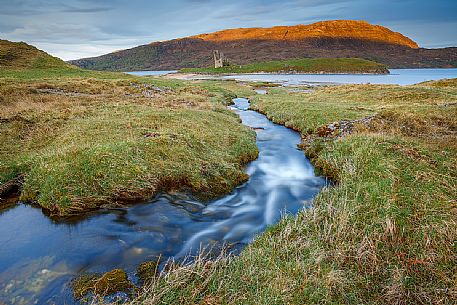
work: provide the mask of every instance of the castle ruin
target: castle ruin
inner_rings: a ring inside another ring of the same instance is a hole
[[[218,50],[213,50],[214,63],[214,67],[216,68],[220,68],[225,66],[229,66],[229,62],[227,58],[225,57],[223,53]]]

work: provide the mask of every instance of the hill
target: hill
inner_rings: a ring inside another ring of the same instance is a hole
[[[457,67],[457,48],[426,49],[419,47],[417,43],[401,34],[382,26],[370,24],[364,21],[336,20],[319,22],[308,25],[284,26],[269,28],[248,28],[227,30],[161,42],[157,42],[107,54],[102,56],[71,61],[71,63],[84,68],[99,70],[116,70],[120,71],[143,70],[159,70],[204,67],[212,66],[212,50],[220,50],[227,56],[232,63],[239,65],[265,61],[299,58],[330,58],[343,57],[362,58],[379,62],[384,64],[391,68]]]
[[[66,78],[70,77],[74,78],[89,77],[93,77],[107,79],[114,79],[119,78],[119,73],[93,71],[79,68],[47,53],[33,46],[23,42],[13,42],[0,39],[0,79],[4,78],[29,80],[34,79],[44,79],[64,77]]]
[[[0,40],[0,70],[9,70],[14,69],[18,70],[23,69],[31,69],[54,68],[76,68],[57,58],[52,56],[43,51],[40,50],[35,47],[23,42],[13,42],[6,40]]]
[[[385,65],[367,60],[355,58],[306,58],[304,59],[294,59],[278,61],[272,61],[255,63],[244,65],[233,65],[216,68],[187,68],[181,69],[181,72],[200,73],[208,73],[212,74],[217,73],[273,73],[277,72],[286,73],[314,73],[327,74],[348,73],[363,74],[361,73],[372,74],[388,74],[389,71]]]

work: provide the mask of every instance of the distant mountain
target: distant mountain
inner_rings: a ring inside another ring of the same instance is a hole
[[[394,32],[384,27],[376,25],[372,25],[365,21],[340,20],[328,21],[319,22],[308,25],[284,26],[278,26],[270,28],[256,28],[234,29],[225,30],[208,34],[203,34],[190,37],[190,38],[201,39],[207,41],[219,42],[241,40],[280,40],[294,41],[315,38],[339,38],[356,39],[376,41],[415,48],[419,47],[417,43],[397,32]]]
[[[19,69],[64,68],[75,68],[62,60],[52,56],[45,52],[23,42],[13,42],[6,40],[0,40],[0,70],[10,69],[21,70]]]
[[[72,64],[85,68],[97,70],[117,70],[121,71],[142,70],[160,70],[212,66],[212,50],[221,50],[233,64],[246,64],[263,61],[280,60],[295,58],[320,58],[357,57],[375,61],[385,64],[391,68],[457,67],[457,48],[453,47],[449,48],[431,49],[419,48],[418,44],[409,38],[382,26],[370,24],[364,21],[340,20],[319,22],[308,25],[280,26],[269,28],[249,28],[233,29],[161,42],[157,42],[92,58],[71,61]]]

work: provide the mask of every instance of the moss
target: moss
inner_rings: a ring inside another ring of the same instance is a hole
[[[81,299],[85,297],[86,295],[94,290],[94,286],[96,281],[99,277],[101,275],[97,274],[83,274],[71,282],[71,287],[73,291],[73,294],[76,299]]]
[[[329,139],[321,138],[317,137],[314,135],[307,135],[307,139],[298,146],[303,149],[305,154],[310,160],[313,164],[315,168],[316,173],[326,177],[333,182],[338,182],[340,179],[340,171],[336,166],[320,156],[320,154],[325,147],[325,143],[329,141]]]
[[[152,280],[158,273],[158,265],[156,261],[149,261],[143,263],[138,266],[137,271],[136,273],[139,280],[140,284],[146,284]]]
[[[84,298],[87,294],[92,293],[96,295],[102,296],[106,296],[118,292],[125,292],[129,293],[134,287],[130,280],[129,280],[125,271],[120,269],[115,269],[101,275],[97,274],[89,274],[83,275],[76,279],[72,283],[72,287],[75,298],[79,299]]]
[[[317,157],[311,160],[315,167],[317,174],[321,175],[327,178],[333,182],[339,182],[340,180],[340,170],[334,165],[327,160],[326,159]]]

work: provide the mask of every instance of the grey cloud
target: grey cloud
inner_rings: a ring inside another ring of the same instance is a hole
[[[105,7],[101,7],[99,8],[70,8],[62,10],[62,12],[79,13],[92,13],[103,12],[108,11],[113,9],[114,8]]]
[[[406,0],[402,1],[392,0],[218,0],[172,0],[162,1],[140,0],[65,0],[0,0],[0,38],[24,41],[41,46],[44,50],[67,59],[99,55],[119,49],[131,47],[153,41],[170,39],[228,28],[249,27],[267,27],[277,25],[305,24],[328,19],[363,19],[373,23],[384,25],[406,34],[424,46],[457,45],[457,31],[455,31],[457,19],[457,1],[453,0]]]

